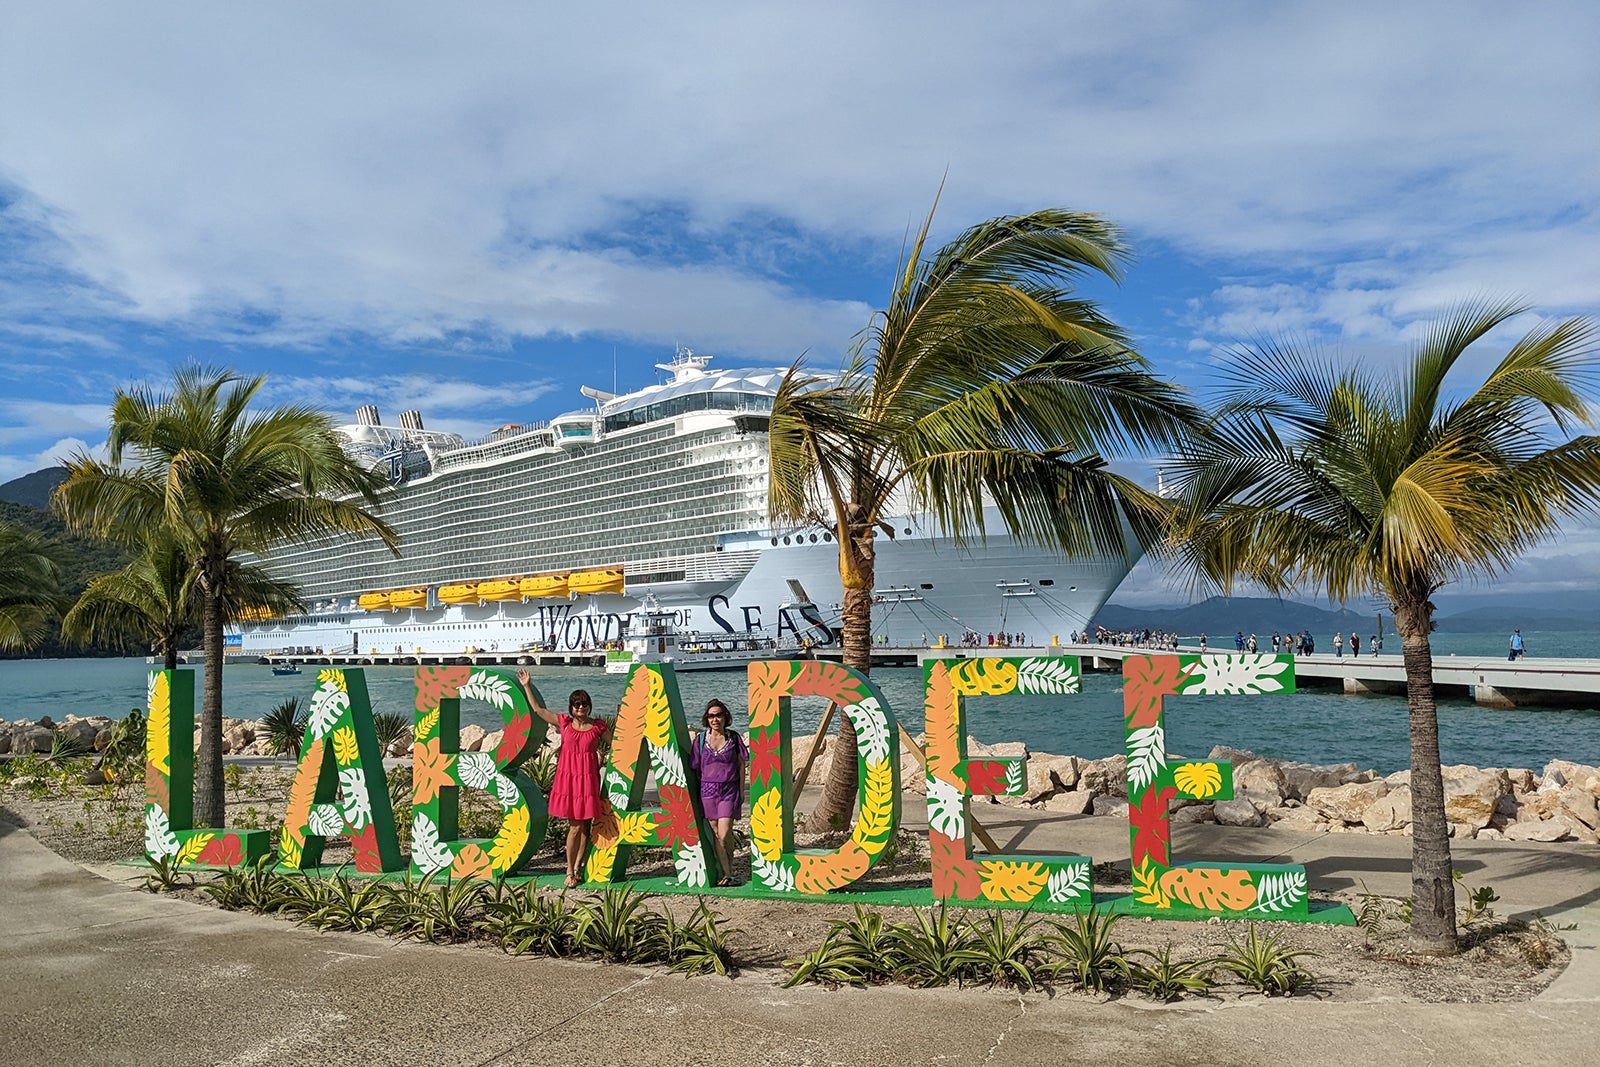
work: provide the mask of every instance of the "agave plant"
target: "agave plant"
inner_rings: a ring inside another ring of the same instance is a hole
[[[527,954],[552,957],[569,957],[575,950],[577,922],[575,914],[567,907],[564,894],[559,896],[542,893],[533,882],[518,885],[499,884],[489,893],[485,906],[485,916],[479,927],[499,943],[503,950],[514,955]]]
[[[913,912],[913,922],[892,926],[888,934],[894,949],[895,977],[920,987],[938,987],[960,982],[968,967],[970,950],[975,942],[971,927],[964,918],[952,915],[944,903],[935,908]]]
[[[142,888],[149,893],[169,892],[182,888],[192,888],[194,884],[194,876],[181,870],[176,856],[157,856],[147,855],[145,859],[151,869],[145,876]]]
[[[887,981],[894,974],[896,945],[892,927],[887,924],[881,914],[869,911],[856,903],[853,918],[835,920],[829,933],[841,952],[868,961],[866,980],[873,982]]]
[[[1317,955],[1308,951],[1291,950],[1281,944],[1276,934],[1263,940],[1258,937],[1256,923],[1249,926],[1248,939],[1242,944],[1235,940],[1217,961],[1218,968],[1234,975],[1251,988],[1266,995],[1290,995],[1314,980],[1314,976],[1297,963],[1300,958]]]
[[[971,945],[963,952],[969,974],[974,980],[987,982],[990,986],[1006,985],[1027,991],[1035,986],[1046,956],[1044,941],[1035,931],[1036,922],[1024,914],[1008,926],[1002,911],[989,912],[987,922],[973,923]]]
[[[202,887],[200,891],[211,897],[218,906],[228,910],[250,910],[259,913],[278,912],[284,900],[284,886],[286,879],[274,869],[275,857],[265,855],[252,865],[236,867],[225,871],[220,880]]]
[[[1084,989],[1100,992],[1113,985],[1124,971],[1124,953],[1112,936],[1121,916],[1114,913],[1075,908],[1071,924],[1052,923],[1053,931],[1047,939],[1059,958],[1051,969],[1053,976],[1064,976]]]
[[[675,922],[669,913],[663,913],[661,929],[666,949],[664,957],[671,971],[689,976],[707,973],[728,976],[735,967],[728,941],[737,930],[719,926],[719,918],[703,898],[688,919],[681,923]]]
[[[1213,971],[1217,961],[1209,959],[1188,961],[1171,959],[1172,946],[1166,945],[1158,952],[1140,949],[1128,953],[1123,965],[1125,978],[1131,986],[1162,1002],[1171,1002],[1186,993],[1205,993],[1214,986]],[[1147,963],[1138,962],[1138,956],[1147,959]]]
[[[818,947],[805,955],[784,961],[784,965],[793,969],[793,973],[783,987],[788,988],[807,983],[819,984],[832,988],[842,985],[863,986],[876,980],[883,967],[883,958],[867,956],[857,947],[844,943],[831,932]]]
[[[382,881],[374,879],[353,879],[344,877],[342,873],[324,881],[318,906],[306,912],[300,922],[320,930],[341,930],[370,931],[380,928],[384,924],[390,900]]]
[[[413,720],[404,714],[393,712],[381,712],[373,714],[373,725],[380,752],[387,755],[392,747],[403,738],[413,737]]]
[[[266,741],[271,755],[287,755],[294,760],[299,758],[304,742],[307,712],[303,710],[298,697],[292,697],[275,706],[258,721],[258,732]]]
[[[468,940],[477,925],[490,885],[479,879],[453,879],[447,874],[443,883],[435,886],[432,873],[418,882],[409,872],[402,883],[383,883],[390,902],[385,914],[385,925],[389,931],[404,939],[416,939],[432,943]]]
[[[635,894],[630,885],[606,891],[598,900],[585,902],[575,909],[576,925],[574,936],[578,951],[594,954],[609,962],[624,963],[648,962],[659,955],[662,919],[646,907],[648,894]]]

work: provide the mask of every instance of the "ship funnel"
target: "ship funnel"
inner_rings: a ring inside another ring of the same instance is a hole
[[[425,430],[419,410],[414,409],[403,412],[399,415],[400,426],[404,429],[419,431]]]
[[[357,423],[361,425],[374,426],[381,425],[381,421],[378,408],[374,405],[364,405],[356,410]]]

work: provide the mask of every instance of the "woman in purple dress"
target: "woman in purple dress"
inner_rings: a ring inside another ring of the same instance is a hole
[[[718,886],[733,885],[730,838],[733,822],[741,816],[747,751],[742,737],[729,729],[732,714],[720,700],[713,699],[708,703],[702,719],[706,731],[697,734],[691,747],[690,766],[698,772],[700,795],[705,816],[710,822],[721,875]]]

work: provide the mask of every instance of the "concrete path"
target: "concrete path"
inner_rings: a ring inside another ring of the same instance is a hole
[[[1251,1065],[1526,1062],[1538,1055],[1591,1063],[1600,1029],[1600,970],[1596,966],[1600,857],[1587,848],[1463,844],[1459,864],[1474,884],[1496,884],[1505,912],[1543,908],[1550,916],[1578,923],[1574,966],[1536,1002],[1518,1005],[1325,1004],[1309,999],[1154,1007],[1134,998],[1104,1004],[1079,996],[1010,995],[977,991],[780,989],[774,972],[751,973],[735,981],[676,978],[657,970],[507,957],[489,948],[412,946],[373,936],[317,933],[263,917],[225,912],[131,890],[54,855],[23,831],[0,820],[0,1064],[772,1064],[966,1064],[1082,1061]],[[1405,838],[1183,830],[1179,844],[1185,856],[1272,855],[1307,863],[1314,885],[1331,890],[1359,876],[1377,892],[1405,892]],[[1033,820],[1034,813],[988,809],[1004,844],[1035,849],[1068,830],[1079,850],[1114,859],[1111,820]]]

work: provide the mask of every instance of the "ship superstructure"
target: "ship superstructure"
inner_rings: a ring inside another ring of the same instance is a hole
[[[399,427],[385,427],[372,407],[339,431],[348,452],[395,483],[383,516],[401,535],[399,558],[375,540],[277,547],[265,561],[270,570],[300,583],[311,608],[303,617],[244,621],[234,643],[248,653],[311,650],[393,653],[600,647],[617,642],[629,616],[646,597],[676,612],[687,629],[734,634],[764,634],[781,643],[827,643],[841,596],[832,530],[821,527],[773,529],[767,518],[767,428],[782,369],[713,370],[707,357],[681,349],[672,361],[658,365],[669,380],[625,395],[584,387],[592,406],[534,425],[509,425],[476,442],[424,429],[419,413],[404,413]],[[907,646],[1001,631],[1044,640],[1082,629],[1125,575],[1135,558],[1072,560],[995,534],[963,548],[932,534],[927,520],[905,514],[892,520],[896,537],[879,540],[873,629],[883,642]],[[1005,529],[992,514],[987,529]]]

